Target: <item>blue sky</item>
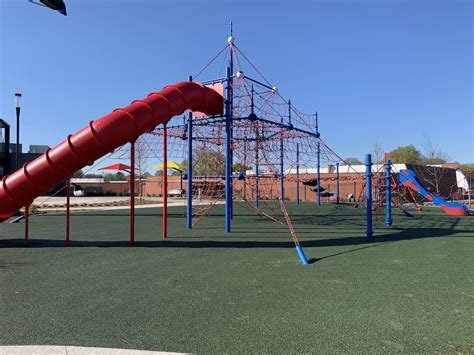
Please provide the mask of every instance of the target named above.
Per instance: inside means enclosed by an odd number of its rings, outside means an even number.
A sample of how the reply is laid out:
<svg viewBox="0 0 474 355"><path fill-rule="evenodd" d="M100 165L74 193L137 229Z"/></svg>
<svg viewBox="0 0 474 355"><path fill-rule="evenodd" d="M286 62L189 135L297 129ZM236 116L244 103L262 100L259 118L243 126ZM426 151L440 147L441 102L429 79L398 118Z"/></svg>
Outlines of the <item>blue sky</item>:
<svg viewBox="0 0 474 355"><path fill-rule="evenodd" d="M341 156L362 158L379 142L388 151L398 146L412 144L420 148L426 134L454 160L474 163L473 91L473 6L471 1L445 0L288 1L270 1L76 0L66 0L69 16L65 17L57 13L31 4L26 0L0 0L0 117L14 123L14 92L23 92L22 139L24 144L45 144L53 146L88 122L170 83L187 79L189 74L194 74L226 43L229 20L234 22L236 43L295 106L304 112L319 111L321 138Z"/></svg>

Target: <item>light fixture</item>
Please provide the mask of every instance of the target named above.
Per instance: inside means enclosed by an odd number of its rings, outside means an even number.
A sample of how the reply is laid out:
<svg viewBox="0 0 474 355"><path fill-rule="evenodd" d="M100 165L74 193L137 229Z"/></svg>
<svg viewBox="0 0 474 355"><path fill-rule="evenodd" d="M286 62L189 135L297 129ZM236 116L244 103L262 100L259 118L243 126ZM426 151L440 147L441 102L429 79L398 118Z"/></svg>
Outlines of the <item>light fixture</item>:
<svg viewBox="0 0 474 355"><path fill-rule="evenodd" d="M38 0L41 2L37 2L37 0L29 0L31 3L50 8L51 9L57 11L65 16L67 16L66 6L63 0Z"/></svg>
<svg viewBox="0 0 474 355"><path fill-rule="evenodd" d="M15 100L16 108L19 108L20 106L20 100L22 96L22 94L20 93L15 93Z"/></svg>

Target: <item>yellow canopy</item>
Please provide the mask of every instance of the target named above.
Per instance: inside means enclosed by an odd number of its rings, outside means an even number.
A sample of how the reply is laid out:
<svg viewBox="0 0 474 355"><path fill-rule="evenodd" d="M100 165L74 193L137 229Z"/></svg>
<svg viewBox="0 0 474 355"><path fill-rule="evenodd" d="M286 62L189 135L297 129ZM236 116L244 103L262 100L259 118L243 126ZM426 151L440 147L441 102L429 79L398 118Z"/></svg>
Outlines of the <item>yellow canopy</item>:
<svg viewBox="0 0 474 355"><path fill-rule="evenodd" d="M170 169L174 169L179 171L183 171L183 167L179 164L173 161L168 161L167 164L167 168ZM162 170L164 166L163 162L162 164L152 166L151 168L160 169Z"/></svg>

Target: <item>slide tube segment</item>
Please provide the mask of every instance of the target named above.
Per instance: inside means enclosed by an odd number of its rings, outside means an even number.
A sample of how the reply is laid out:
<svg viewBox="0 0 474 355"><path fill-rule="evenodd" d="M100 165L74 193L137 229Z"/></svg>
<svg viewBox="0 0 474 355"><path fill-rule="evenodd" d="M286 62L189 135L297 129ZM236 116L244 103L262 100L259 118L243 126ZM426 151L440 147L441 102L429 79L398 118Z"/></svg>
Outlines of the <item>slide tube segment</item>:
<svg viewBox="0 0 474 355"><path fill-rule="evenodd" d="M28 163L12 174L4 177L0 184L0 223L12 216L14 212L27 205L31 204L35 198L41 194L49 191L60 182L70 177L75 172L87 165L92 165L94 161L126 143L135 141L139 136L154 129L157 125L167 123L171 117L178 115L187 110L204 112L209 115L223 114L223 97L212 89L197 83L188 81L166 86L163 90L149 94L145 99L133 101L128 107L116 109L111 113L97 120L91 122L76 133L67 137L64 141L55 147L47 150L43 155Z"/></svg>

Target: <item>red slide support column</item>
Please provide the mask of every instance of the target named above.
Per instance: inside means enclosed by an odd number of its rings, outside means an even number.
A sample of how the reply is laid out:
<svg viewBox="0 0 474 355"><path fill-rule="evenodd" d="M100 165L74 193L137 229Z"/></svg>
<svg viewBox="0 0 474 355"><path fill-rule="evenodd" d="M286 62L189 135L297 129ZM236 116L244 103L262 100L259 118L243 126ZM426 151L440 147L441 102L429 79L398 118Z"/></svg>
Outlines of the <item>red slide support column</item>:
<svg viewBox="0 0 474 355"><path fill-rule="evenodd" d="M27 205L24 207L25 209L24 215L25 217L24 238L24 245L25 247L29 246L29 211L30 205Z"/></svg>
<svg viewBox="0 0 474 355"><path fill-rule="evenodd" d="M71 178L68 178L66 182L66 240L65 242L67 247L70 245L70 203L71 183Z"/></svg>
<svg viewBox="0 0 474 355"><path fill-rule="evenodd" d="M28 163L12 174L3 178L0 184L0 222L10 218L17 210L31 202L42 193L49 191L60 182L85 166L92 165L94 161L127 143L135 141L139 136L154 129L158 125L168 122L171 117L182 114L186 109L203 112L209 115L217 115L223 113L223 96L214 90L194 82L182 82L166 87L160 92L152 93L142 100L133 101L129 106L115 110L111 113L89 124L74 134L69 136L57 146L46 151L43 155Z"/></svg>
<svg viewBox="0 0 474 355"><path fill-rule="evenodd" d="M167 160L167 126L168 125L164 124L163 131L163 187L162 189L163 199L162 218L163 216L162 225L162 238L164 241L167 237L167 213L168 201L167 197L168 187L168 182L167 173L168 169Z"/></svg>
<svg viewBox="0 0 474 355"><path fill-rule="evenodd" d="M131 150L130 161L131 159L130 166L131 166L129 186L130 186L130 235L129 244L134 247L135 239L135 142L131 142Z"/></svg>

